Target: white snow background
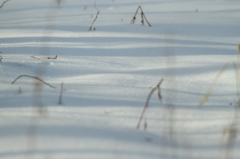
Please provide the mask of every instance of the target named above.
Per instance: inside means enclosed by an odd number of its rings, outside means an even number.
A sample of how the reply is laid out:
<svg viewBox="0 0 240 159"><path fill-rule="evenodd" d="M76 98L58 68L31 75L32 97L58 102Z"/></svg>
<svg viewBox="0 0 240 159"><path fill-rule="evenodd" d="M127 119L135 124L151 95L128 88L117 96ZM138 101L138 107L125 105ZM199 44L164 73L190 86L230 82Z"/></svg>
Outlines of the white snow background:
<svg viewBox="0 0 240 159"><path fill-rule="evenodd" d="M6 2L0 10L0 54L2 58L0 64L0 158L9 159L29 158L46 159L147 159L152 158L169 159L203 159L240 158L240 151L238 105L238 84L236 78L237 47L240 42L240 0L96 0L96 7L100 12L93 26L96 30L88 31L97 13L93 0L62 0L59 5L53 0L11 0ZM161 90L162 102L158 99L156 91L152 96L142 124L139 130L135 129L149 93L162 78ZM134 24L130 24L136 10L140 4L147 19L152 26L141 25L141 16L139 11ZM20 75L37 76L47 83L56 87L55 89L28 77L21 77L14 84L10 83ZM201 100L212 87L212 93L202 106L199 106ZM62 81L64 89L62 96L62 104L58 104ZM56 55L58 59L46 59ZM226 63L229 65L226 69L222 69Z"/></svg>

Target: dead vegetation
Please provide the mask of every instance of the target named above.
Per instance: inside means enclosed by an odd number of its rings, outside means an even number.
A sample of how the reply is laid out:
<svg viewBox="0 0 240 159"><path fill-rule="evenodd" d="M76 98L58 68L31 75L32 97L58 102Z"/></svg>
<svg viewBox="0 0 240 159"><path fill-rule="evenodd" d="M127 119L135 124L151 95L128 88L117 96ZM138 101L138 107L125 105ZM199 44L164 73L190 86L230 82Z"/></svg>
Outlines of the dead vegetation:
<svg viewBox="0 0 240 159"><path fill-rule="evenodd" d="M144 25L144 19L151 28L151 25L148 21L145 15L141 6L139 6L136 11L130 23L130 24L134 24L136 20L136 16L140 8L141 12L141 17L142 21L141 19L141 24Z"/></svg>
<svg viewBox="0 0 240 159"><path fill-rule="evenodd" d="M222 136L225 140L225 147L224 145L225 153L225 158L229 159L233 158L232 155L233 155L234 145L237 140L238 128L239 118L240 104L239 106L240 101L240 99L235 106L235 108L233 118L231 122L228 124L230 125L223 128Z"/></svg>
<svg viewBox="0 0 240 159"><path fill-rule="evenodd" d="M232 64L233 68L234 66L236 81L236 91L237 91L236 93L239 98L240 98L240 43L237 47L236 62L230 63L232 62L226 62L222 68L220 70L217 75L216 75L210 88L207 92L203 97L199 103L199 106L203 106L207 101L211 95L213 91L213 89L215 85L217 82L217 81L229 66L230 65Z"/></svg>
<svg viewBox="0 0 240 159"><path fill-rule="evenodd" d="M56 87L49 84L38 77L34 76L26 75L22 75L18 76L16 79L15 78L11 84L13 84L19 79L23 77L26 77L35 79L50 87L52 88L56 88Z"/></svg>
<svg viewBox="0 0 240 159"><path fill-rule="evenodd" d="M139 129L143 119L144 121L144 129L146 130L148 126L147 121L146 112L149 105L150 100L154 92L157 91L157 95L160 102L162 100L162 96L160 87L163 81L163 79L161 79L156 86L152 88L147 97L146 102L143 109L141 114L137 125L137 129ZM199 106L203 106L207 101L211 95L213 91L214 85L215 85L217 81L228 67L231 63L226 63L221 69L216 76L212 84L212 85L206 94L202 99L199 104ZM229 127L225 127L223 130L223 137L227 136L228 134L228 142L231 143L236 139L237 131L236 125L237 117L236 119L235 117L233 122ZM136 16L139 10L141 10L141 24L144 25L146 20L146 22L151 28L151 25L146 18L146 17L140 5L137 9L135 14L130 24L134 24L136 20ZM20 75L11 83L13 84L18 80L23 77L31 78L39 81L46 85L47 85L52 88L57 88L53 86L44 81L38 77L36 76L24 75ZM96 2L95 1L94 6L96 8L97 12L96 16L91 25L88 31L96 30L95 26L93 29L93 24L97 19L100 12L97 8L96 6ZM62 104L62 96L64 89L64 83L61 83L61 86L59 98L59 104ZM57 55L54 57L49 57L39 58L34 56L30 56L33 58L38 60L49 59L57 59ZM238 79L239 75L237 65L233 64L235 69L236 75L236 79ZM32 130L29 130L29 136L37 133L33 131L38 130L34 127L33 126ZM30 125L37 125L38 121L33 120L32 124ZM0 7L1 9L5 3L10 0L7 0L3 2L3 3ZM240 45L238 45L238 52L240 52ZM0 62L2 62L2 57L0 54ZM19 87L19 95L21 92L21 87ZM240 99L238 102L238 107L240 107ZM62 0L57 0L60 5L61 1ZM240 80L236 80L237 84ZM36 144L32 144L30 145L34 145Z"/></svg>
<svg viewBox="0 0 240 159"><path fill-rule="evenodd" d="M33 56L31 56L32 58L40 60L49 59L57 59L58 56L57 55L53 57L44 57L40 58Z"/></svg>
<svg viewBox="0 0 240 159"><path fill-rule="evenodd" d="M145 105L141 114L136 128L139 129L142 121L144 117L146 111L149 105L149 102L152 95L156 90L158 91L157 96L158 94L158 98L161 102L162 97L160 89L160 87L163 81L163 79L161 79L155 87L153 87L148 95L148 97L147 97ZM147 126L147 122L146 121L147 121L145 117L145 121L144 127L146 130Z"/></svg>
<svg viewBox="0 0 240 159"><path fill-rule="evenodd" d="M214 79L214 80L211 86L207 92L204 96L199 103L199 106L203 106L209 98L211 95L214 87L217 81L221 76L227 68L228 67L230 63L225 63L225 64L218 73Z"/></svg>
<svg viewBox="0 0 240 159"><path fill-rule="evenodd" d="M226 138L225 143L224 149L225 151L225 158L229 158L228 159L232 158L234 146L235 141L236 142L238 131L239 116L240 106L240 45L238 45L237 48L236 58L236 62L230 63L230 62L225 63L224 65L218 73L215 78L209 90L208 91L201 100L199 104L199 106L203 106L212 94L214 86L217 82L217 81L228 67L231 63L234 69L236 85L236 95L238 99L239 100L235 103L237 104L233 104L234 108L234 112L232 121L228 124L230 125L225 127L224 126L222 134L222 138ZM229 104L232 105L232 103Z"/></svg>
<svg viewBox="0 0 240 159"><path fill-rule="evenodd" d="M95 26L93 29L93 25L94 23L97 19L100 12L97 8L96 5L96 0L94 3L94 6L97 11L97 13L91 25L88 30L89 31L96 30Z"/></svg>
<svg viewBox="0 0 240 159"><path fill-rule="evenodd" d="M5 0L0 7L0 9L3 7L6 2L11 1L9 0Z"/></svg>

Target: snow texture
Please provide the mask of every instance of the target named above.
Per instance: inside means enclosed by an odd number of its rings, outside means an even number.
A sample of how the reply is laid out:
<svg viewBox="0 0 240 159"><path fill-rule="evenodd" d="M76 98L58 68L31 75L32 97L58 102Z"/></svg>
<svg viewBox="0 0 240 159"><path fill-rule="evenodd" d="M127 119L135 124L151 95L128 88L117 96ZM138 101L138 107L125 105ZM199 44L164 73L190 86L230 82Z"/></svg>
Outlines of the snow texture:
<svg viewBox="0 0 240 159"><path fill-rule="evenodd" d="M0 10L0 54L2 58L0 64L0 158L9 159L29 158L44 159L156 159L240 159L239 120L239 85L236 73L238 69L238 52L237 47L240 42L240 0L234 0L102 0L96 1L96 7L100 12L92 27L96 30L88 31L96 15L97 11L92 0L39 0L12 0L6 2ZM137 124L150 90L163 78L161 89L162 101L158 100L156 91L151 98L140 129L136 129ZM137 14L135 24L130 24L136 10L140 4L147 19L152 26L142 25L140 12ZM37 77L57 88L52 88L35 79L22 76L14 84L10 83L20 75L27 75ZM201 107L199 103L212 87L211 94ZM60 88L63 82L62 101L59 105ZM226 63L227 68L222 69Z"/></svg>

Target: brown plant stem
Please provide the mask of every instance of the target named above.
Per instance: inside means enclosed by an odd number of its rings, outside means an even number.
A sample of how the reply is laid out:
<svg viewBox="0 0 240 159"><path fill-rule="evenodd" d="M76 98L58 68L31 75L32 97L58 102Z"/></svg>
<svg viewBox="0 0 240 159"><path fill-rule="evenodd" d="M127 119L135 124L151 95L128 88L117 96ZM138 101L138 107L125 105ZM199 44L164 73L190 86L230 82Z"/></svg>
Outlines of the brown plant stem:
<svg viewBox="0 0 240 159"><path fill-rule="evenodd" d="M0 10L2 8L7 1L11 1L9 0L5 0L0 7Z"/></svg>
<svg viewBox="0 0 240 159"><path fill-rule="evenodd" d="M151 89L150 93L149 93L147 98L146 101L145 105L141 114L136 128L139 129L140 126L143 119L145 113L148 107L150 99L155 90L159 89L160 86L163 81L163 79L161 79L157 85ZM159 93L160 95L160 92Z"/></svg>
<svg viewBox="0 0 240 159"><path fill-rule="evenodd" d="M218 73L215 78L211 86L208 91L205 95L201 100L199 103L199 106L203 106L207 100L208 100L212 93L214 87L217 81L221 76L226 69L229 65L229 63L225 63L225 64Z"/></svg>
<svg viewBox="0 0 240 159"><path fill-rule="evenodd" d="M136 11L131 22L130 23L130 24L134 24L136 19L136 14L137 14L140 7L141 6L139 6Z"/></svg>
<svg viewBox="0 0 240 159"><path fill-rule="evenodd" d="M88 31L91 31L92 29L92 27L94 23L97 19L100 12L97 8L96 6L96 2L95 0L94 6L97 11L97 12L96 16L91 25L92 26L90 26Z"/></svg>
<svg viewBox="0 0 240 159"><path fill-rule="evenodd" d="M21 75L17 77L11 84L13 84L19 79L22 77L27 77L35 79L45 84L46 85L47 85L52 88L56 88L56 87L51 85L39 78L35 76L25 75Z"/></svg>

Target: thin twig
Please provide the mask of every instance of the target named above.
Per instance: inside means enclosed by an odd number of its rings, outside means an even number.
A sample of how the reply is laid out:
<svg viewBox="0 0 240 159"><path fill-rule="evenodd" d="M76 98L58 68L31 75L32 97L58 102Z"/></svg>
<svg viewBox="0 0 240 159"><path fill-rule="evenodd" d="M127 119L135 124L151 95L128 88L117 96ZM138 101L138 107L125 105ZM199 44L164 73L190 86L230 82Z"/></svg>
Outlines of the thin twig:
<svg viewBox="0 0 240 159"><path fill-rule="evenodd" d="M144 107L140 117L136 128L139 129L139 128L141 124L141 122L143 118L147 108L148 108L149 102L152 95L157 88L158 90L160 86L163 81L163 79L161 79L158 84L154 87L153 87L148 96Z"/></svg>
<svg viewBox="0 0 240 159"><path fill-rule="evenodd" d="M0 7L0 10L2 8L7 1L11 1L9 0L5 0Z"/></svg>
<svg viewBox="0 0 240 159"><path fill-rule="evenodd" d="M41 59L34 56L29 56L36 59L41 60Z"/></svg>
<svg viewBox="0 0 240 159"><path fill-rule="evenodd" d="M17 77L11 84L13 84L19 79L22 77L27 77L35 79L47 85L52 88L57 88L47 83L41 79L35 76L25 75L21 75Z"/></svg>
<svg viewBox="0 0 240 159"><path fill-rule="evenodd" d="M95 0L94 5L95 9L99 12L101 12L97 9L96 5L96 1Z"/></svg>
<svg viewBox="0 0 240 159"><path fill-rule="evenodd" d="M92 23L88 31L91 31L92 29L92 27L94 23L97 19L100 12L97 8L96 6L96 2L95 0L94 6L97 11L98 11L95 18Z"/></svg>
<svg viewBox="0 0 240 159"><path fill-rule="evenodd" d="M136 11L131 22L130 23L130 24L134 24L136 19L136 14L137 14L140 7L141 6L139 6Z"/></svg>

